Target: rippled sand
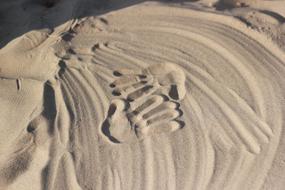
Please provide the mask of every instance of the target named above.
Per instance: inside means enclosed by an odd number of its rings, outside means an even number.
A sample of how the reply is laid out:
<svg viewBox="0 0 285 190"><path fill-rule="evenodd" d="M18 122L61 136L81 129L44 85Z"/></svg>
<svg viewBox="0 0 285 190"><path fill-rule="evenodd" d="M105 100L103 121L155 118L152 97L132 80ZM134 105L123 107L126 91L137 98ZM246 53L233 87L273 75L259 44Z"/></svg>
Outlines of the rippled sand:
<svg viewBox="0 0 285 190"><path fill-rule="evenodd" d="M147 3L118 10L95 17L90 16L72 23L68 22L54 31L35 31L11 42L0 51L0 102L1 106L0 163L0 189L95 190L190 190L227 190L282 189L284 166L284 147L283 136L284 116L285 54L274 43L265 36L249 28L242 22L230 16L193 10L181 7Z"/></svg>

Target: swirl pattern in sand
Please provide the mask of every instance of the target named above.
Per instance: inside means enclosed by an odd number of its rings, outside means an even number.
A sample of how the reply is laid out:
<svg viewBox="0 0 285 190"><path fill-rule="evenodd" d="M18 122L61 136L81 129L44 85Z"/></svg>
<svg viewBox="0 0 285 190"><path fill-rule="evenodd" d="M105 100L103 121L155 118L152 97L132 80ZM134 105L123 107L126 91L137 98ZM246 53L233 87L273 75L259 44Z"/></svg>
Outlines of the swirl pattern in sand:
<svg viewBox="0 0 285 190"><path fill-rule="evenodd" d="M57 115L55 121L57 128L52 134L59 134L59 140L55 140L51 145L55 151L49 159L45 181L47 189L59 189L150 190L157 189L161 190L248 189L266 189L267 179L274 170L276 159L279 155L277 149L283 146L281 141L284 111L284 55L273 43L249 29L242 23L230 17L180 8L154 5L140 5L105 14L104 16L87 18L75 27L71 38L66 41L68 51L62 58L56 84L49 84L53 88Z"/></svg>

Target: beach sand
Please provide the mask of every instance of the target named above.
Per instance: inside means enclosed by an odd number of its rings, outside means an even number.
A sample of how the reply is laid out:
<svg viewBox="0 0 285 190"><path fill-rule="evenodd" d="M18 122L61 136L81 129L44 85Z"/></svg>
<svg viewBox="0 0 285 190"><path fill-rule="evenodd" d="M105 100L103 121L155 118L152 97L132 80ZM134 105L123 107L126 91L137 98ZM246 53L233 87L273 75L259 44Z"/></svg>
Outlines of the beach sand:
<svg viewBox="0 0 285 190"><path fill-rule="evenodd" d="M203 0L194 2L118 1L100 4L95 1L66 0L41 2L19 0L12 3L4 1L0 3L0 15L3 21L0 28L0 77L0 190L177 190L280 190L284 189L285 153L284 128L285 106L285 1L219 1Z"/></svg>

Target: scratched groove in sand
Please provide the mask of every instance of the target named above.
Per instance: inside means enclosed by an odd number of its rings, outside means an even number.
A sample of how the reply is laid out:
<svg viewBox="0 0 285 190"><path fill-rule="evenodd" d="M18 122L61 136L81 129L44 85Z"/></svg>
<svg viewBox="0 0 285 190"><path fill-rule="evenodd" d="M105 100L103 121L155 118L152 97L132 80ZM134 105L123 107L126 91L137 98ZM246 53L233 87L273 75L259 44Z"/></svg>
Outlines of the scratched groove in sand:
<svg viewBox="0 0 285 190"><path fill-rule="evenodd" d="M273 82L284 71L282 63L255 41L230 26L204 19L200 19L198 13L193 14L166 8L165 14L155 14L155 8L147 8L143 9L137 8L129 9L105 16L109 24L104 26L103 32L91 32L80 35L80 31L85 31L84 26L78 30L79 34L71 41L74 46L74 50L82 60L90 60L85 62L75 64L73 60L67 67L73 67L82 64L83 72L95 72L98 78L105 82L104 91L111 100L117 99L106 86L111 84L117 78L111 75L113 70L120 69L132 69L145 68L159 63L172 62L185 70L187 91L185 97L180 103L183 111L182 119L185 123L185 127L172 133L158 134L148 138L138 144L134 142L113 146L110 151L114 156L107 165L111 167L102 173L104 179L108 179L108 183L123 189L224 189L232 188L237 189L242 187L247 189L260 188L262 184L273 159L280 128L281 109L278 105L280 100L275 92L282 89L281 83ZM83 49L75 44L82 42ZM167 16L167 11L173 11L171 16ZM124 182L119 186L114 184L119 181ZM257 178L260 179L251 183L247 182ZM98 110L105 110L105 116L107 107ZM138 9L143 12L137 14ZM133 19L123 19L128 17Z"/></svg>
<svg viewBox="0 0 285 190"><path fill-rule="evenodd" d="M277 149L283 123L282 99L284 92L284 56L269 41L265 47L265 41L259 34L254 40L250 35L252 31L248 31L249 36L239 31L244 25L231 18L175 8L153 6L138 6L105 15L103 19L88 19L74 28L75 36L69 43L70 49L61 61L57 83L49 84L54 92L57 116L54 122L58 129L54 134L59 134L59 138L53 138L52 147L61 144L61 148L54 148L54 157L49 158L49 164L47 168L46 189L101 189L108 190L120 189L124 190L143 189L147 190L158 189L172 190L195 189L261 189L270 170ZM150 80L157 79L162 76L156 76L154 70L157 65L164 75L167 70L176 74L162 77L163 81L168 81L166 86L160 85L152 91L154 87ZM115 73L125 69L127 74ZM178 79L180 75L185 77L185 81ZM171 97L174 88L176 98ZM125 123L127 127L121 129ZM69 126L65 128L60 125Z"/></svg>

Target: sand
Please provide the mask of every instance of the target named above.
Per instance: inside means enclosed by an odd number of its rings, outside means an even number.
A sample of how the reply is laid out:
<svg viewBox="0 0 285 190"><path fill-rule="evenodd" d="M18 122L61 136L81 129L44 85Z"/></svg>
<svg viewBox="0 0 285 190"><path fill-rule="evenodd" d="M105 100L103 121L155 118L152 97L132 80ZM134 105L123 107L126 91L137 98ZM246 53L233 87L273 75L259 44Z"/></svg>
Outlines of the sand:
<svg viewBox="0 0 285 190"><path fill-rule="evenodd" d="M178 3L168 2L117 1L108 5L85 1L57 1L37 2L20 0L13 3L3 2L1 9L4 21L0 29L1 40L0 61L0 190L161 190L282 190L285 185L283 174L285 170L284 114L285 74L285 32L282 1L275 1L225 2L203 1ZM22 16L16 19L13 12Z"/></svg>

